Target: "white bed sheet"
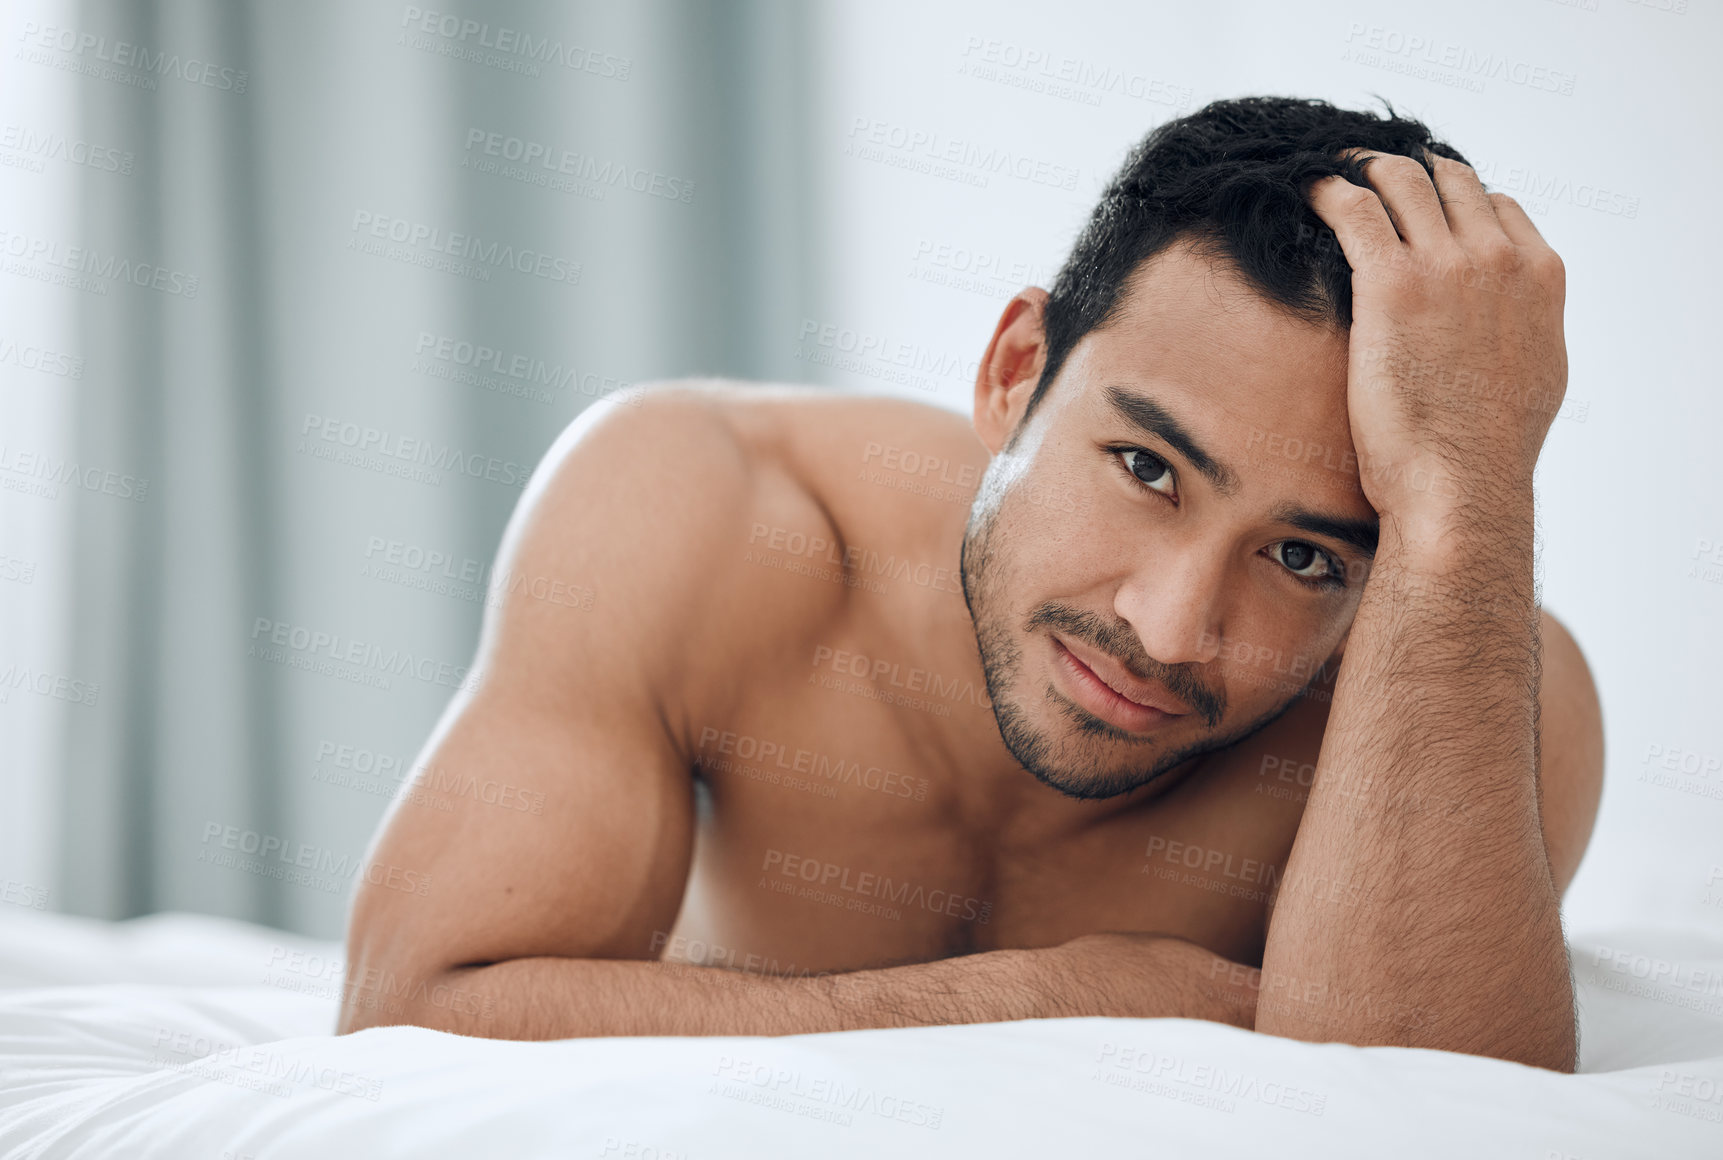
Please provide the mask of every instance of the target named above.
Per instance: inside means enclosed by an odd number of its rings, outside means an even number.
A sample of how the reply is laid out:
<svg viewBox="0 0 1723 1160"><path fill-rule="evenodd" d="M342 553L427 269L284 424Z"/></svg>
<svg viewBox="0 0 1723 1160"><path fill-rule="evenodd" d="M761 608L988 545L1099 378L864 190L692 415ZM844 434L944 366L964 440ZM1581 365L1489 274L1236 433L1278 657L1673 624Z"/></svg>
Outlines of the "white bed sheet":
<svg viewBox="0 0 1723 1160"><path fill-rule="evenodd" d="M1621 931L1573 941L1582 1025L1582 1074L1569 1077L1493 1060L1434 1051L1305 1044L1198 1021L1075 1019L767 1038L628 1038L530 1043L470 1039L413 1028L386 1028L338 1038L333 1028L337 946L229 921L175 914L113 925L29 913L0 916L0 1157L276 1158L411 1157L615 1157L619 1160L744 1157L1068 1157L1509 1156L1537 1160L1622 1157L1723 1159L1723 937L1676 930Z"/></svg>

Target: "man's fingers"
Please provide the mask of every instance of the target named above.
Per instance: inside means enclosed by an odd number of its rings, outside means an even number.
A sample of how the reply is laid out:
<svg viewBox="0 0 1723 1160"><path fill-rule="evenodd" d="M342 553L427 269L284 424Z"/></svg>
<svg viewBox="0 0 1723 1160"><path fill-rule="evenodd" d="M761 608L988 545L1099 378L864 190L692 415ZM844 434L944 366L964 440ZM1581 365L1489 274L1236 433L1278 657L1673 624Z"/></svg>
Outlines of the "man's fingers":
<svg viewBox="0 0 1723 1160"><path fill-rule="evenodd" d="M1523 208L1511 197L1505 193L1495 192L1485 195L1501 228L1515 245L1529 249L1542 250L1549 247Z"/></svg>
<svg viewBox="0 0 1723 1160"><path fill-rule="evenodd" d="M1499 241L1503 229L1491 201L1472 166L1444 157L1435 157L1434 162L1436 187L1442 197L1442 206L1450 231L1464 246L1494 238Z"/></svg>
<svg viewBox="0 0 1723 1160"><path fill-rule="evenodd" d="M1400 237L1413 246L1434 246L1447 242L1450 232L1437 191L1423 165L1413 158L1399 154L1358 151L1358 156L1365 161L1365 176L1385 204Z"/></svg>
<svg viewBox="0 0 1723 1160"><path fill-rule="evenodd" d="M1509 239L1526 257L1531 274L1553 292L1558 302L1565 297L1565 266L1557 253L1549 246L1522 207L1507 194L1496 192L1487 195Z"/></svg>
<svg viewBox="0 0 1723 1160"><path fill-rule="evenodd" d="M1308 199L1315 212L1335 233L1350 264L1355 270L1373 260L1380 260L1397 252L1403 245L1381 199L1372 189L1356 185L1339 175L1319 179L1312 183Z"/></svg>

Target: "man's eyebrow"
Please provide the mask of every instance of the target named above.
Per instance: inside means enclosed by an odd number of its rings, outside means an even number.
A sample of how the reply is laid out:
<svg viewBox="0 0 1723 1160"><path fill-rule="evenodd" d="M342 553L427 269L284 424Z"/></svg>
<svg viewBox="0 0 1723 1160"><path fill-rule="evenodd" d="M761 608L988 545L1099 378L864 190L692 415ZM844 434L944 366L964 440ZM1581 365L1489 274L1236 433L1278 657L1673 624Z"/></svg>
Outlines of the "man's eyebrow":
<svg viewBox="0 0 1723 1160"><path fill-rule="evenodd" d="M1117 386L1107 386L1108 398L1116 412L1125 420L1141 430L1157 437L1175 449L1222 494L1228 496L1235 495L1240 485L1237 475L1212 457L1199 446L1186 428L1156 401L1142 394Z"/></svg>
<svg viewBox="0 0 1723 1160"><path fill-rule="evenodd" d="M1351 545L1364 554L1373 557L1377 549L1379 537L1379 518L1359 519L1331 516L1290 505L1281 505L1270 514L1272 519L1289 524L1310 533L1329 537Z"/></svg>

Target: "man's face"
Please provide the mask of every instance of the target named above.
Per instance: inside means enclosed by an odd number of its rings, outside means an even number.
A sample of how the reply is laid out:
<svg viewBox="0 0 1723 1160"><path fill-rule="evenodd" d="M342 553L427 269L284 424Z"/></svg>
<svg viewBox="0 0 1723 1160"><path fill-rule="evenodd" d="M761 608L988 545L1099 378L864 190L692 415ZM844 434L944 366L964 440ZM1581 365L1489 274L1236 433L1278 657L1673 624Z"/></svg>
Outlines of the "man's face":
<svg viewBox="0 0 1723 1160"><path fill-rule="evenodd" d="M1346 333L1293 318L1247 287L1229 267L1176 246L1138 268L1114 321L1080 340L1033 414L994 455L977 498L964 539L963 580L1000 733L1015 757L1041 781L1075 798L1109 798L1146 784L1187 759L1232 744L1287 711L1317 677L1331 672L1367 575L1377 516L1361 492L1346 407ZM1016 424L1025 400L1012 402Z"/></svg>

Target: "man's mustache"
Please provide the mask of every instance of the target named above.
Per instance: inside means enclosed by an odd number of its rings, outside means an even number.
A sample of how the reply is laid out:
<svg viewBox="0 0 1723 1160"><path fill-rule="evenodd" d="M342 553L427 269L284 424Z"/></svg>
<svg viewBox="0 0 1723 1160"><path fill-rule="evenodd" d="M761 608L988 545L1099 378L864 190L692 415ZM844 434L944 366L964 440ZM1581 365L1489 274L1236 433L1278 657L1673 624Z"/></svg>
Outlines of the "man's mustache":
<svg viewBox="0 0 1723 1160"><path fill-rule="evenodd" d="M1188 666L1163 664L1146 655L1133 629L1122 622L1110 622L1092 613L1047 601L1039 606L1025 621L1025 630L1052 629L1081 640L1112 657L1138 679L1158 681L1192 708L1212 728L1220 723L1225 711L1225 697L1203 685Z"/></svg>

